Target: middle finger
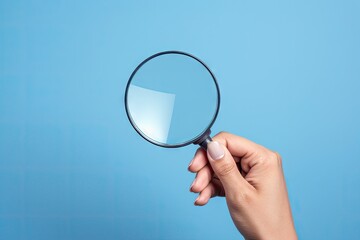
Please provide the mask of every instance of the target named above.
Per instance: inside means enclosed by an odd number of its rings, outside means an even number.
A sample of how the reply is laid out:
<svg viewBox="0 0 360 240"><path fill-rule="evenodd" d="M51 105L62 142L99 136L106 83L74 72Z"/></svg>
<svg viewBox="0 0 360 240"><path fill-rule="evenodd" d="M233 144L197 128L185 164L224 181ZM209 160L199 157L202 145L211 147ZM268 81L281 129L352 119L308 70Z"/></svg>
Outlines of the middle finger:
<svg viewBox="0 0 360 240"><path fill-rule="evenodd" d="M190 191L195 192L197 193L202 191L208 185L212 179L213 175L213 171L208 163L207 165L200 170L197 174L190 188Z"/></svg>

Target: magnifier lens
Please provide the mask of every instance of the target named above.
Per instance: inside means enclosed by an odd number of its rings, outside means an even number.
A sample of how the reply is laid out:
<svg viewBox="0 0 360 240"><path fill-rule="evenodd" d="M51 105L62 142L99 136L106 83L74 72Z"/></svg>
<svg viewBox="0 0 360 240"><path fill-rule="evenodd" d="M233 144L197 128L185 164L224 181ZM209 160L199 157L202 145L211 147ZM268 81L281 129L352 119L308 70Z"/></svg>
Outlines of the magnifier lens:
<svg viewBox="0 0 360 240"><path fill-rule="evenodd" d="M153 56L143 62L134 72L129 81L126 94L126 108L130 121L138 132L146 139L155 144L167 147L174 147L184 145L191 143L204 133L212 124L217 114L219 101L218 90L215 78L204 64L190 55L179 52L165 52Z"/></svg>

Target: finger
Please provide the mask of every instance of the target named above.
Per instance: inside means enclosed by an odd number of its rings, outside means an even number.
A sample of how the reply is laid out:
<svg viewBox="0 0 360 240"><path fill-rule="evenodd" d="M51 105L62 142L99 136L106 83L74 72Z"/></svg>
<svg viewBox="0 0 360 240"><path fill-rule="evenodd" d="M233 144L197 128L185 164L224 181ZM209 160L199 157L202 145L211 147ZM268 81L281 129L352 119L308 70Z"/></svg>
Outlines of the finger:
<svg viewBox="0 0 360 240"><path fill-rule="evenodd" d="M201 191L201 192L197 198L194 203L194 205L201 206L203 206L207 204L210 198L216 196L218 191L215 185L216 184L211 183L210 184L209 183L203 191Z"/></svg>
<svg viewBox="0 0 360 240"><path fill-rule="evenodd" d="M188 167L188 170L195 173L196 172L200 171L208 162L206 152L201 148L199 148L196 152L194 157L190 163Z"/></svg>
<svg viewBox="0 0 360 240"><path fill-rule="evenodd" d="M213 142L208 143L207 153L209 161L213 170L216 175L220 180L225 190L226 195L236 196L243 193L244 191L248 191L253 187L243 178L238 169L235 161L230 152L222 145L216 141L211 141Z"/></svg>
<svg viewBox="0 0 360 240"><path fill-rule="evenodd" d="M240 157L240 158L257 151L261 146L249 140L242 137L225 132L221 132L219 133L213 137L213 140L218 142L225 146L231 154L232 155L236 157Z"/></svg>
<svg viewBox="0 0 360 240"><path fill-rule="evenodd" d="M190 188L190 191L195 192L201 192L210 182L211 181L213 172L211 168L208 164L199 171L196 176Z"/></svg>
<svg viewBox="0 0 360 240"><path fill-rule="evenodd" d="M249 140L239 136L234 135L230 133L224 132L220 132L220 133L213 137L213 140L218 142L225 146L234 158L241 158L241 166L242 170L246 173L249 172L250 169L254 163L255 162L251 162L252 155L253 156L258 155L265 151L265 148Z"/></svg>

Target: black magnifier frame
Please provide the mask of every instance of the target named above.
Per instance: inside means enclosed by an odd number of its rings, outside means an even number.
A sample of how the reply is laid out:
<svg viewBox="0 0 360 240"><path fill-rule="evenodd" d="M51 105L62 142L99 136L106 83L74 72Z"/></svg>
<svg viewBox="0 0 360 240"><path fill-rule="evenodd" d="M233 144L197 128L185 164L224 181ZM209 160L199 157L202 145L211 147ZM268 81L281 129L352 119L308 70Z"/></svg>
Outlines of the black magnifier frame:
<svg viewBox="0 0 360 240"><path fill-rule="evenodd" d="M165 51L157 53L147 58L138 65L132 73L126 85L124 101L125 103L125 108L127 116L132 126L137 132L139 135L149 142L158 146L168 148L176 148L186 146L190 144L200 145L202 148L206 149L209 142L212 141L210 135L211 131L210 129L214 123L217 117L219 111L220 105L220 90L215 76L207 65L202 61L196 57L190 54L185 52L172 50L173 51ZM167 54L175 54L184 55L188 57L192 58L200 63L205 67L212 77L216 87L217 93L216 111L210 123L205 129L204 131L199 134L195 137L185 142L177 144L167 144L159 142L149 137L144 133L141 130L136 124L131 116L128 104L128 91L130 87L133 78L139 69L146 63L152 59L162 55L166 55ZM203 100L206 105L206 99L203 99Z"/></svg>

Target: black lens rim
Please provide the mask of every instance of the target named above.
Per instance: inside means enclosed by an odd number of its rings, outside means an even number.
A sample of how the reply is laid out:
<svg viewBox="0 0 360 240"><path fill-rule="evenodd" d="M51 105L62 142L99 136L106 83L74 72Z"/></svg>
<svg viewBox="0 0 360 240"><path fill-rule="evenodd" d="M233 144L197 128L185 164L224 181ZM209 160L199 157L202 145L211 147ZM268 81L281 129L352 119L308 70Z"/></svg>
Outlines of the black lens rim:
<svg viewBox="0 0 360 240"><path fill-rule="evenodd" d="M158 146L168 148L176 148L185 146L196 142L204 136L210 129L213 125L218 115L220 107L220 91L218 83L215 76L208 66L202 61L198 58L188 53L181 51L171 50L173 51L165 51L157 53L147 58L138 65L132 73L128 81L126 86L124 99L125 105L125 110L128 118L132 126L140 136L144 138L147 141ZM133 78L137 72L143 65L149 61L154 58L163 55L167 54L177 54L184 55L190 57L194 59L203 65L208 71L211 75L214 81L216 87L217 93L217 102L216 111L211 122L209 124L204 131L199 134L195 137L185 142L177 144L167 144L159 142L149 137L141 131L132 118L129 112L128 101L127 97L129 88ZM206 102L206 99L203 100Z"/></svg>

